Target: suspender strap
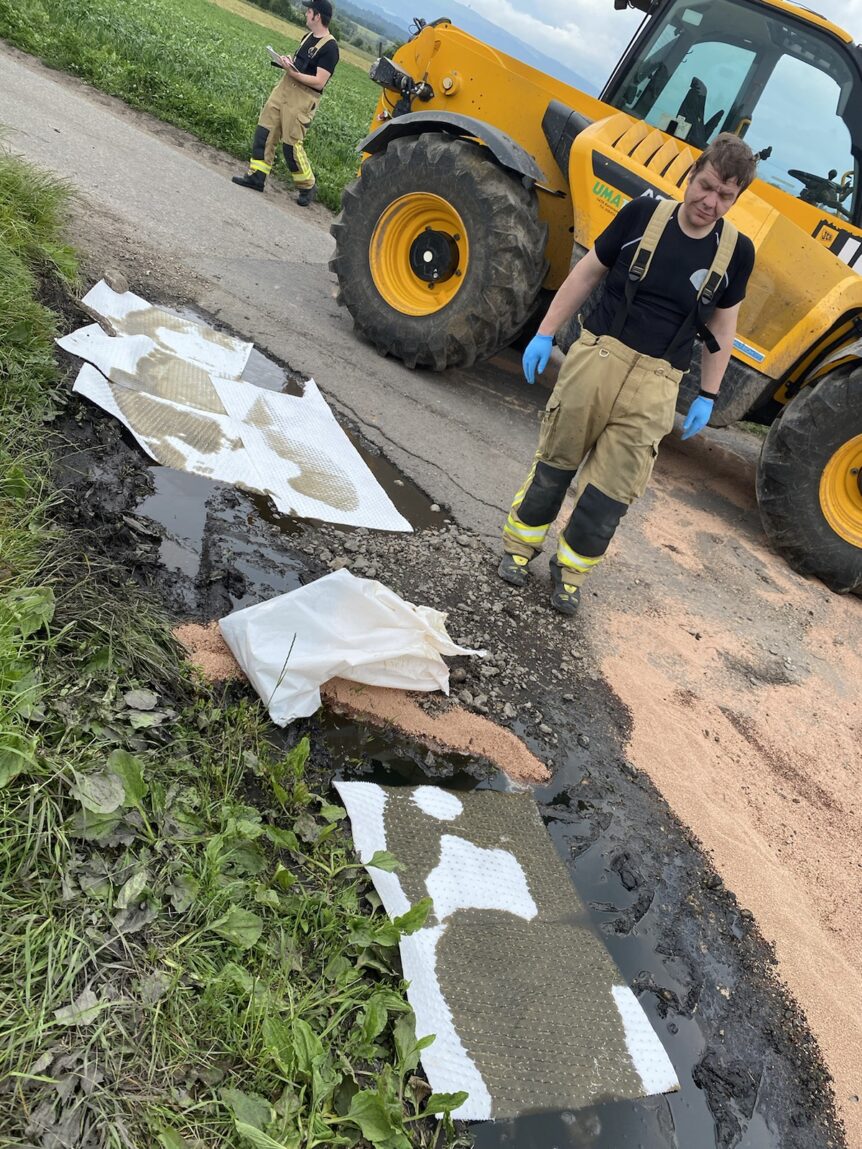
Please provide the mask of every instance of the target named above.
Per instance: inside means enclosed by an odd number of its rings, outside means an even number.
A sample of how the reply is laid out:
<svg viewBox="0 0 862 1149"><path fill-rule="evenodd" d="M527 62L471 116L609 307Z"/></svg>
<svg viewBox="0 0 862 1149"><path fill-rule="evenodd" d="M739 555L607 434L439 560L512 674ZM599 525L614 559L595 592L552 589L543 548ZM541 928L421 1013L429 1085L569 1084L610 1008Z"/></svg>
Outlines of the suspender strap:
<svg viewBox="0 0 862 1149"><path fill-rule="evenodd" d="M738 235L737 228L724 217L721 221L721 231L715 255L706 277L699 291L696 305L685 321L665 353L665 358L671 359L676 352L691 336L693 331L701 338L708 351L713 354L719 351L719 345L706 323L714 308L713 300L725 275L736 246Z"/></svg>
<svg viewBox="0 0 862 1149"><path fill-rule="evenodd" d="M663 199L658 202L635 252L630 266L624 290L624 298L615 315L609 333L611 337L619 339L640 283L649 269L654 253L664 231L677 205L677 201L672 199Z"/></svg>
<svg viewBox="0 0 862 1149"><path fill-rule="evenodd" d="M325 33L319 40L317 44L310 47L308 55L309 59L313 59L328 42L334 40L334 36L329 33ZM313 34L309 32L301 40L298 50L311 38Z"/></svg>
<svg viewBox="0 0 862 1149"><path fill-rule="evenodd" d="M696 333L703 341L710 353L716 353L720 349L716 339L707 326L707 320L713 311L713 300L726 273L737 243L738 230L728 219L722 218L719 240L714 258L698 293L696 305L683 322L663 357L669 360ZM625 284L624 295L611 324L608 334L614 338L620 338L639 287L650 268L653 256L663 233L678 206L678 200L664 199L658 202L633 257Z"/></svg>

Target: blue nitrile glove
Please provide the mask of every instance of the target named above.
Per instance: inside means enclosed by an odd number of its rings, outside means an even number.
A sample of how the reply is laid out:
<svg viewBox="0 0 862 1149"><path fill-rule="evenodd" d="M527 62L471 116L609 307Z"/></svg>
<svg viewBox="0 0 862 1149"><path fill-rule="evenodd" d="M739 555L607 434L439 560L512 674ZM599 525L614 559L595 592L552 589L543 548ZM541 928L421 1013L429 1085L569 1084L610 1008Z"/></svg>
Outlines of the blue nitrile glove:
<svg viewBox="0 0 862 1149"><path fill-rule="evenodd" d="M708 423L712 413L714 404L713 400L700 395L694 399L685 418L681 438L685 440L698 434Z"/></svg>
<svg viewBox="0 0 862 1149"><path fill-rule="evenodd" d="M534 384L537 370L541 374L548 364L553 344L553 336L536 334L532 339L525 350L522 359L523 370L527 383Z"/></svg>

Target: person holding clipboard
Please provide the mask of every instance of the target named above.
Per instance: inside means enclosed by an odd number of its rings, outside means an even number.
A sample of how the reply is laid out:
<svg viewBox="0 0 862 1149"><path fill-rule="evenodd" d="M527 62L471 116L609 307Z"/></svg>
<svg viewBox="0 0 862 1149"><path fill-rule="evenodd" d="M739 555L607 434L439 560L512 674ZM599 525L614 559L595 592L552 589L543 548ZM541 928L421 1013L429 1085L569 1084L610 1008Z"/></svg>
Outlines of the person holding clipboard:
<svg viewBox="0 0 862 1149"><path fill-rule="evenodd" d="M304 0L307 32L294 57L280 54L270 47L266 48L274 65L284 69L284 74L270 95L261 112L255 133L249 169L244 175L231 177L234 183L258 191L264 191L266 178L272 169L279 141L297 193L296 203L306 208L316 196L315 177L304 148L304 138L316 112L322 92L334 71L339 59L338 43L328 31L334 9L330 0Z"/></svg>

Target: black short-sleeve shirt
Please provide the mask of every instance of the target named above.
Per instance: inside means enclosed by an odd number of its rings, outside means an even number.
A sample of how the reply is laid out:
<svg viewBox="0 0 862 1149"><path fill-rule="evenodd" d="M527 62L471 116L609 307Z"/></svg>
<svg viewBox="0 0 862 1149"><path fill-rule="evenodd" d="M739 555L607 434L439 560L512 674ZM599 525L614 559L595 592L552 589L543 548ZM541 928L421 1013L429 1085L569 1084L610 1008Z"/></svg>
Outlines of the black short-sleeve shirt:
<svg viewBox="0 0 862 1149"><path fill-rule="evenodd" d="M324 44L319 50L315 50L322 37L307 36L303 41L295 54L294 61L297 72L313 76L319 68L329 72L330 76L334 73L340 54L337 42L333 38Z"/></svg>
<svg viewBox="0 0 862 1149"><path fill-rule="evenodd" d="M696 305L697 293L713 260L723 225L722 219L705 238L693 239L683 233L677 221L678 208L669 221L654 254L649 270L639 286L620 337L621 341L639 353L663 358L680 328ZM608 334L623 298L625 285L632 259L658 201L652 197L640 197L624 206L595 242L595 252L601 263L609 268L601 295L584 318L586 327L596 335ZM723 308L733 307L743 299L754 263L754 248L750 239L740 233L726 273L715 297L715 306ZM688 369L694 338L673 355L672 366L684 370Z"/></svg>

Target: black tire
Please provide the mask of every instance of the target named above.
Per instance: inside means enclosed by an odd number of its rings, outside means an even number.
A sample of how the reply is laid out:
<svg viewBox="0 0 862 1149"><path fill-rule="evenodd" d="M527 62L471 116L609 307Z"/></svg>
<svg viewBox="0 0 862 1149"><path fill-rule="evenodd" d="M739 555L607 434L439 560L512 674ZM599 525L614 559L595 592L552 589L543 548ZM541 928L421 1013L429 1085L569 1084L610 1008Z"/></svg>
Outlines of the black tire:
<svg viewBox="0 0 862 1149"><path fill-rule="evenodd" d="M819 577L833 592L862 594L862 489L859 485L862 469L862 366L851 372L829 377L794 398L771 428L763 445L757 473L757 495L762 522L770 540L798 573Z"/></svg>
<svg viewBox="0 0 862 1149"><path fill-rule="evenodd" d="M478 359L488 358L511 341L529 318L546 272L545 250L548 226L539 219L536 193L518 177L496 165L485 148L438 132L393 140L384 152L369 157L362 165L358 179L343 191L342 212L331 228L337 248L330 266L338 278L339 300L349 309L357 329L383 354L392 354L410 367L448 368L469 366ZM398 308L396 274L388 302L375 283L372 268L372 241L385 214L430 194L445 202L462 221L470 253L463 270L448 271L448 283L436 298L455 292L431 314L408 314ZM410 290L429 287L412 272L403 231L394 251L398 274L408 276ZM388 240L375 239L375 253Z"/></svg>

